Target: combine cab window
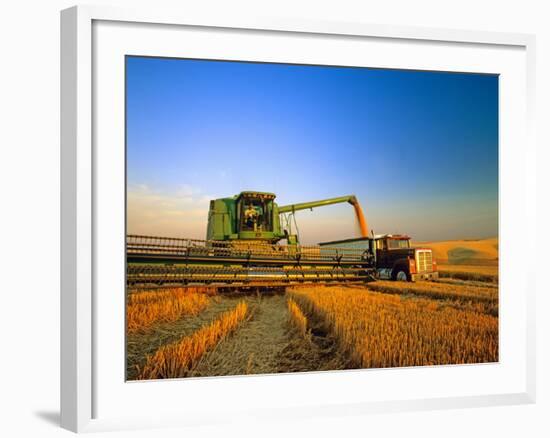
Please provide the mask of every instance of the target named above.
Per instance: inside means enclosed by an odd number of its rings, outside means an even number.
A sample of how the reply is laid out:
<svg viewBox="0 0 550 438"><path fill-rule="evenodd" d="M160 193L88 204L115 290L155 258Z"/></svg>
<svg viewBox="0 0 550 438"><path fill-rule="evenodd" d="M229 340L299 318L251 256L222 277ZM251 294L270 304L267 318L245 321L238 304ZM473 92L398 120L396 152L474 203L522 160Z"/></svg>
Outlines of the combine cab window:
<svg viewBox="0 0 550 438"><path fill-rule="evenodd" d="M391 249L397 249L408 248L410 247L409 240L401 239L388 239L388 248Z"/></svg>
<svg viewBox="0 0 550 438"><path fill-rule="evenodd" d="M271 221L272 213L272 200L252 198L243 198L240 203L240 231L252 231L257 232L272 231L272 225Z"/></svg>

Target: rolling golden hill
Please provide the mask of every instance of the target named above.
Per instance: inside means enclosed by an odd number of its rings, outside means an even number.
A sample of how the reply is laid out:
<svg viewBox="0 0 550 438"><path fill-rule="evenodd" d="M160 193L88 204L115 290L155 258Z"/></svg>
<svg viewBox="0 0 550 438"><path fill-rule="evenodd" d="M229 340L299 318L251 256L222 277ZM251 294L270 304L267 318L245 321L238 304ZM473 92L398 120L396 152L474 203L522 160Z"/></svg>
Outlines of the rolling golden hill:
<svg viewBox="0 0 550 438"><path fill-rule="evenodd" d="M413 246L418 247L426 247L431 248L438 263L455 264L482 265L494 265L498 264L498 238L493 238L474 240L459 240L426 242L413 242Z"/></svg>

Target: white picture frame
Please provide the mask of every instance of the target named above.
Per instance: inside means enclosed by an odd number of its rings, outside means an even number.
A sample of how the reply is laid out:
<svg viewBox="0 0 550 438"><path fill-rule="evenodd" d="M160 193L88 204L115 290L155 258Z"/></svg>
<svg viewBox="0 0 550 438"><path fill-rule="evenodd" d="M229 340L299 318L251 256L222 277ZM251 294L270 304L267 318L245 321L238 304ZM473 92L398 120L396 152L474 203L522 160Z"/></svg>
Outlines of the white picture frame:
<svg viewBox="0 0 550 438"><path fill-rule="evenodd" d="M521 165L513 181L509 173L500 173L501 204L506 205L508 199L523 197L523 211L509 214L501 208L501 231L513 230L516 225L527 219L527 229L535 231L535 146L533 136L534 68L535 38L531 35L437 29L355 23L323 22L275 18L198 16L191 12L123 9L100 6L79 6L61 11L61 426L74 432L197 424L225 421L233 417L309 417L313 415L335 415L528 403L535 401L535 313L534 306L535 276L527 264L519 264L512 274L501 275L501 286L512 284L520 290L509 304L521 313L515 328L517 365L513 374L514 385L498 387L483 393L476 393L466 388L461 392L418 397L414 391L391 391L389 398L362 399L360 394L347 399L345 388L352 388L366 372L370 379L389 372L396 381L415 372L419 382L439 373L442 380L456 371L439 371L438 366L418 370L364 370L345 374L327 373L306 376L302 374L282 378L261 376L240 378L192 379L188 385L190 391L218 392L241 390L246 395L250 381L264 392L275 391L271 379L278 379L274 385L318 385L326 381L328 394L335 387L344 388L328 402L317 394L315 401L297 395L295 405L274 394L270 404L262 404L261 395L257 395L256 404L226 411L211 405L208 413L197 398L196 409L192 414L182 408L167 412L160 406L148 416L119 414L98 415L103 409L100 395L109 391L103 371L108 365L100 353L105 338L100 330L103 301L97 301L98 286L114 279L102 267L104 242L98 236L103 232L98 204L102 202L102 188L109 176L124 177L124 167L106 167L96 152L98 138L111 141L95 128L102 116L97 76L104 73L94 63L102 54L106 38L112 38L113 52L105 56L118 56L127 49L115 41L117 31L98 32L93 28L100 23L130 24L134 27L148 26L155 32L181 27L207 34L229 29L237 32L240 39L251 41L268 31L273 37L338 38L342 41L383 41L389 44L455 46L514 52L510 59L510 68L518 70L520 79L526 79L511 101L520 103L520 118L504 114L501 118L513 132L503 134L503 140L510 147L501 159L501 168L508 169L515 162ZM510 237L500 250L505 259L502 263L514 264L513 251L519 243L510 232ZM460 369L472 375L497 371L477 365ZM535 249L533 232L522 236L523 251ZM179 382L161 382L163 391L171 391ZM127 383L134 398L140 391L139 385ZM119 403L117 392L113 390L114 403ZM506 103L507 95L504 89L501 95ZM506 359L496 366L506 367ZM115 258L109 263L119 265Z"/></svg>

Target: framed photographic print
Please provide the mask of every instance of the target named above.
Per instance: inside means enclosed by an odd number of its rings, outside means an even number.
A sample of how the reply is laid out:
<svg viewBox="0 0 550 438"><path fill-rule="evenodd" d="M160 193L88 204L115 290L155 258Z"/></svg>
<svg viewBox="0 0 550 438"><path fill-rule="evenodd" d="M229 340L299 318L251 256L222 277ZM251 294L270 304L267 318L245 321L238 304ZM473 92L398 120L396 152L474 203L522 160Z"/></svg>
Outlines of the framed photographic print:
<svg viewBox="0 0 550 438"><path fill-rule="evenodd" d="M523 252L534 243L534 189L534 147L531 135L534 41L533 36L354 24L207 17L92 7L75 7L62 12L62 427L77 431L210 423L249 416L272 418L534 402L533 275Z"/></svg>

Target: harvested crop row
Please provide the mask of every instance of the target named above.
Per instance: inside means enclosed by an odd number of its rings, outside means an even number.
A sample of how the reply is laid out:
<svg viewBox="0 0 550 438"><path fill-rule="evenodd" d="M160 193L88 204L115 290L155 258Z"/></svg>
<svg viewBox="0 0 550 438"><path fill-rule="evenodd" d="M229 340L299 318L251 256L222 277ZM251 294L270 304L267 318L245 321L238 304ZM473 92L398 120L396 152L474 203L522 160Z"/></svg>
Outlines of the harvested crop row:
<svg viewBox="0 0 550 438"><path fill-rule="evenodd" d="M192 287L184 288L181 287L177 288L167 288L148 290L139 290L129 291L127 298L127 304L145 304L164 300L171 297L176 294L193 293L199 294L200 293L210 296L215 295L216 293L214 288L200 287Z"/></svg>
<svg viewBox="0 0 550 438"><path fill-rule="evenodd" d="M465 272L482 274L489 275L498 275L499 268L498 264L478 265L456 264L439 264L439 269L449 272Z"/></svg>
<svg viewBox="0 0 550 438"><path fill-rule="evenodd" d="M416 286L409 287L410 284L392 282L387 285L379 284L384 282L376 282L378 283L369 284L368 289L378 292L403 296L404 298L425 299L435 300L434 305L441 307L446 306L465 311L481 313L498 317L499 313L498 290L494 290L494 298L485 296L478 296L465 293L453 293L452 285L449 291L424 288L412 289ZM441 286L450 286L450 285L441 284ZM437 284L430 283L435 287ZM458 286L459 288L464 286Z"/></svg>
<svg viewBox="0 0 550 438"><path fill-rule="evenodd" d="M487 287L459 285L431 282L420 282L416 283L388 281L378 281L368 284L368 288L375 291L387 293L395 293L399 294L410 293L420 295L427 298L444 299L455 299L497 302L498 298L498 290L493 287Z"/></svg>
<svg viewBox="0 0 550 438"><path fill-rule="evenodd" d="M292 326L296 328L303 337L305 337L307 332L307 319L303 313L300 308L292 298L287 299L287 303L289 314L289 321Z"/></svg>
<svg viewBox="0 0 550 438"><path fill-rule="evenodd" d="M190 292L184 289L171 289L160 292L141 292L130 297L126 309L127 325L127 329L130 333L145 329L158 322L167 322L174 321L184 316L191 315L196 315L208 306L210 299L206 294Z"/></svg>
<svg viewBox="0 0 550 438"><path fill-rule="evenodd" d="M443 284L453 285L457 286L480 287L490 288L497 289L499 287L497 283L482 282L480 281L464 280L453 278L445 277L441 277L437 279L432 281L436 283Z"/></svg>
<svg viewBox="0 0 550 438"><path fill-rule="evenodd" d="M146 364L138 373L137 379L153 379L185 377L203 355L207 351L215 346L229 334L234 331L245 318L249 307L242 300L235 308L222 314L218 319L214 320L211 324L200 329L190 336L183 337L180 341L160 347L152 356L148 356Z"/></svg>
<svg viewBox="0 0 550 438"><path fill-rule="evenodd" d="M498 267L494 266L479 266L457 265L439 265L439 273L440 277L448 278L452 278L469 281L476 281L494 283L498 283Z"/></svg>
<svg viewBox="0 0 550 438"><path fill-rule="evenodd" d="M383 294L364 290L333 287L322 288L318 287L310 289L296 289L290 292L290 296L309 314L317 314L324 320L330 330L335 334L342 349L361 367L368 368L492 362L498 361L498 319L491 316L473 312L462 311L447 307L440 308L437 302L424 299L402 300L400 296Z"/></svg>

